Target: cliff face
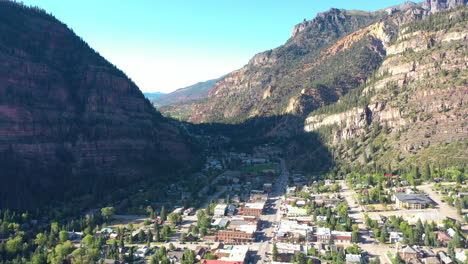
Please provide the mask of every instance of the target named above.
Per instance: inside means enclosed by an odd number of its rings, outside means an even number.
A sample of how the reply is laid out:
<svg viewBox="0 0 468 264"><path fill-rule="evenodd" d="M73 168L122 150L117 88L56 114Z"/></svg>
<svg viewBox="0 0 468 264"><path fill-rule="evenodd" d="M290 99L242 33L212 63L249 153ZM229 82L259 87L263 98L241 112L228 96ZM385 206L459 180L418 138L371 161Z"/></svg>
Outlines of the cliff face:
<svg viewBox="0 0 468 264"><path fill-rule="evenodd" d="M209 92L208 99L203 102L191 105L189 121L198 122L214 121L225 122L236 122L257 116L270 116L280 114L293 114L301 115L323 105L333 102L342 95L363 83L366 79L368 74L380 64L382 57L381 41L376 37L368 32L363 33L335 48L331 48L337 41L356 31L364 28L374 23L385 16L385 12L373 13L332 9L294 28L291 38L281 47L255 55L246 66L239 70L231 73L217 82Z"/></svg>
<svg viewBox="0 0 468 264"><path fill-rule="evenodd" d="M378 70L376 76L359 89L341 99L338 103L312 113L305 121L304 130L308 132L313 131L328 131L330 146L335 149L335 155L348 162L352 161L369 162L369 158L379 166L391 164L396 167L403 160L410 162L427 162L449 164L462 164L467 162L466 141L468 130L465 123L468 114L466 107L468 100L466 43L467 39L467 7L440 12L424 19L405 24L400 26L398 37L385 48L387 56ZM344 146L354 145L354 153L346 152ZM451 152L449 160L444 154L445 150Z"/></svg>
<svg viewBox="0 0 468 264"><path fill-rule="evenodd" d="M144 97L135 84L120 71L94 51L61 22L40 10L29 8L7 1L0 1L0 182L0 206L29 207L50 199L61 199L105 186L110 190L115 186L121 186L150 174L163 178L173 169L190 160L192 153L185 138L176 127L160 115Z"/></svg>

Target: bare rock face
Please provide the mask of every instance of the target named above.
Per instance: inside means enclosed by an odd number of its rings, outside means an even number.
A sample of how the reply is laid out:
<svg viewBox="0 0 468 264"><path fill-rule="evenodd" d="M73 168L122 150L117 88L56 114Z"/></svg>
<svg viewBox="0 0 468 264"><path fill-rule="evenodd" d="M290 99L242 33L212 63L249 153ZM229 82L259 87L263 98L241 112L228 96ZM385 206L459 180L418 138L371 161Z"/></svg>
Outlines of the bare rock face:
<svg viewBox="0 0 468 264"><path fill-rule="evenodd" d="M0 1L0 182L0 207L30 207L50 199L62 199L95 187L97 182L109 184L109 190L116 186L121 186L148 175L164 178L169 172L188 164L193 155L189 144L178 128L160 115L144 97L136 85L119 70L94 51L62 23L42 11L25 7L10 1Z"/></svg>
<svg viewBox="0 0 468 264"><path fill-rule="evenodd" d="M466 75L467 65L464 59L468 34L466 27L466 7L443 14L436 14L440 22L448 25L449 30L440 27L434 31L424 19L405 28L395 40L385 47L387 56L377 71L376 77L364 86L362 92L353 96L367 98L365 106L345 99L331 106L329 112L323 111L313 113L305 120L304 129L307 132L323 130L328 132L330 146L338 147L344 144L364 145L370 133L368 128L375 125L387 128L387 134L375 141L383 140L382 149L396 153L401 157L417 158L441 160L436 151L428 149L433 146L438 150L451 144L466 144L466 137L468 130L465 125L467 113L468 91L466 84ZM460 145L451 150L455 162L466 162L466 152ZM383 158L375 157L374 161L381 164L388 164L388 158L383 150Z"/></svg>
<svg viewBox="0 0 468 264"><path fill-rule="evenodd" d="M429 10L431 14L432 13L435 13L448 8L454 8L458 7L462 5L466 5L467 4L467 0L426 0L426 2L424 2L423 7Z"/></svg>

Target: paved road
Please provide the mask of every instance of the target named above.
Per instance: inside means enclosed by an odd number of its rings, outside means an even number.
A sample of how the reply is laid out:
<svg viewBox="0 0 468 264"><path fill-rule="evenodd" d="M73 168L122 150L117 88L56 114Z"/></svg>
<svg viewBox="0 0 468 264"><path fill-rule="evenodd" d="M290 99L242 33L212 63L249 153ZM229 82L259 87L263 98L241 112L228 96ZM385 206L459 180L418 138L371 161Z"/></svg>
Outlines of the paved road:
<svg viewBox="0 0 468 264"><path fill-rule="evenodd" d="M370 257L379 257L382 264L383 263L388 263L386 256L385 258L386 253L393 250L387 245L380 245L374 238L370 238L367 234L367 230L365 224L365 219L362 206L360 206L355 197L355 192L346 185L344 181L340 181L341 190L340 195L344 197L347 202L349 206L349 215L359 227L360 232L360 236L359 247L369 253Z"/></svg>
<svg viewBox="0 0 468 264"><path fill-rule="evenodd" d="M280 159L281 171L281 175L274 184L273 192L271 192L267 203L269 208L264 215L261 216L262 225L265 227L262 231L262 234L259 242L253 243L251 246L251 250L256 252L256 257L250 262L255 263L271 263L271 254L274 237L274 228L273 224L277 224L281 218L280 210L281 201L280 197L285 193L287 184L288 184L289 173L284 159Z"/></svg>

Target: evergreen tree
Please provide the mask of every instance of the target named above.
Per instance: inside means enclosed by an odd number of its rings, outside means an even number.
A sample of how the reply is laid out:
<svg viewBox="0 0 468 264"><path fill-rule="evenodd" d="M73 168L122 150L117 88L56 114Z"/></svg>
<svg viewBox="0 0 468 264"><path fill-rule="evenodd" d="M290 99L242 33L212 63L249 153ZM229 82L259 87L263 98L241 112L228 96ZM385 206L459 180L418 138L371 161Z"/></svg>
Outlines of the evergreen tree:
<svg viewBox="0 0 468 264"><path fill-rule="evenodd" d="M278 257L278 253L279 255L276 243L273 245L272 254L272 256L274 261L277 261Z"/></svg>

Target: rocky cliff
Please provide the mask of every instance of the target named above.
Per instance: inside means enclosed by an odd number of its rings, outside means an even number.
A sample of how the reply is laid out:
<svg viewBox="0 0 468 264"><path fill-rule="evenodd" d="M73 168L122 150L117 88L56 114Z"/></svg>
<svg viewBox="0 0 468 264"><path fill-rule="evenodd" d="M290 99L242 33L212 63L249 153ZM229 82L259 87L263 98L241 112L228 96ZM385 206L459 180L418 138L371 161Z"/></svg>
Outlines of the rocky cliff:
<svg viewBox="0 0 468 264"><path fill-rule="evenodd" d="M329 144L334 149L336 157L349 162L374 163L379 166L397 166L401 163L426 162L442 165L466 164L468 131L466 127L467 105L468 100L466 43L468 33L467 6L438 12L423 19L400 25L397 38L384 47L387 55L375 76L364 85L341 99L338 103L313 112L305 121L304 131L325 131L329 136Z"/></svg>
<svg viewBox="0 0 468 264"><path fill-rule="evenodd" d="M178 168L186 167L192 157L190 146L177 127L160 115L144 97L136 85L123 73L94 51L65 25L43 11L8 1L0 1L0 182L0 207L30 207L47 201L67 199L73 195L99 191L111 191L114 187L123 186L149 175L163 179Z"/></svg>
<svg viewBox="0 0 468 264"><path fill-rule="evenodd" d="M337 41L356 31L367 27L385 16L385 12L366 12L332 9L318 15L313 19L295 27L292 36L283 46L255 55L246 66L239 70L231 73L217 82L210 91L207 100L192 105L189 120L195 122L217 121L222 122L239 122L255 116L269 116L281 114L293 114L301 115L321 106L336 101L339 97L363 83L371 72L381 63L382 55L381 42L374 35L363 33L350 38L340 46L331 48Z"/></svg>

